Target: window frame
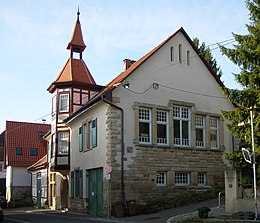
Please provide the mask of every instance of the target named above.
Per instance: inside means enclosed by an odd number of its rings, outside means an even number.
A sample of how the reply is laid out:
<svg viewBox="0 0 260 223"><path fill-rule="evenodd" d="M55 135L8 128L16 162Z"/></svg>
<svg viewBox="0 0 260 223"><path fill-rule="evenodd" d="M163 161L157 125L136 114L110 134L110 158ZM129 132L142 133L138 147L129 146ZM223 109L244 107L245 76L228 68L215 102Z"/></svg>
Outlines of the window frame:
<svg viewBox="0 0 260 223"><path fill-rule="evenodd" d="M59 132L58 133L58 137L57 135L58 140L57 145L58 149L57 147L57 155L68 155L69 153L69 140L70 134L69 136L69 131L61 131ZM63 150L66 151L63 149L59 147L63 146L62 144L63 140L60 139L65 139L66 139L66 137L62 138L61 138L61 134L67 134L67 139L68 140L64 140L64 144L66 141L67 147L67 152L63 152Z"/></svg>
<svg viewBox="0 0 260 223"><path fill-rule="evenodd" d="M93 148L97 147L97 118L93 118L91 121L90 128L90 142L91 148ZM95 123L95 126L92 125Z"/></svg>
<svg viewBox="0 0 260 223"><path fill-rule="evenodd" d="M138 130L139 128L138 140L140 144L146 144L148 145L152 143L152 110L151 108L139 107L138 112ZM142 141L141 138L146 138L144 137L146 136L141 136L140 129L140 123L143 123L148 124L149 130L148 137L145 137L150 139L148 140L150 141ZM140 118L140 115L143 115L141 114L140 113L141 110L146 111L148 111L149 117L149 119L144 119Z"/></svg>
<svg viewBox="0 0 260 223"><path fill-rule="evenodd" d="M206 121L205 116L201 115L195 115L195 144L196 148L205 148L206 139L206 135L205 133L206 131L205 132L206 127L205 122L206 124L205 119ZM202 140L203 145L197 145L197 130L202 130L203 142ZM204 125L198 125L197 122L198 124L197 119L198 117L202 118L202 124Z"/></svg>
<svg viewBox="0 0 260 223"><path fill-rule="evenodd" d="M156 175L156 185L159 187L163 187L167 186L167 172L165 171L158 171Z"/></svg>
<svg viewBox="0 0 260 223"><path fill-rule="evenodd" d="M16 156L22 156L22 147L16 147Z"/></svg>
<svg viewBox="0 0 260 223"><path fill-rule="evenodd" d="M68 112L69 110L69 99L70 101L69 97L69 93L62 93L60 94L59 95L59 112ZM61 98L65 96L67 96L66 103L65 107L62 102L64 99Z"/></svg>
<svg viewBox="0 0 260 223"><path fill-rule="evenodd" d="M191 145L191 108L186 106L173 105L173 126L174 129L173 134L174 146L183 147L190 147ZM184 140L183 135L183 122L184 122L187 121L188 123L188 127L187 131L188 137L188 144L184 144L183 141ZM179 133L180 137L179 140L179 144L176 143L175 130L175 126L174 128L175 123L174 123L175 121L179 121ZM187 109L188 113L188 118L182 117L183 115L183 109ZM178 108L179 110L179 116L175 116L175 112L174 111L175 108Z"/></svg>
<svg viewBox="0 0 260 223"><path fill-rule="evenodd" d="M83 128L84 130L84 125L83 125L79 127L78 132L78 136L79 140L78 138L79 146L79 152L82 152L84 147L84 142L83 137L84 139L83 135L84 137L83 130L84 132Z"/></svg>
<svg viewBox="0 0 260 223"><path fill-rule="evenodd" d="M206 186L207 184L207 173L205 172L198 172L197 178L198 182L198 186Z"/></svg>
<svg viewBox="0 0 260 223"><path fill-rule="evenodd" d="M38 149L36 148L30 148L30 156L38 156Z"/></svg>
<svg viewBox="0 0 260 223"><path fill-rule="evenodd" d="M169 112L161 109L157 109L156 112L156 128L157 134L156 141L157 145L167 145L165 146L169 145ZM165 137L166 141L165 143L159 142L158 141L159 137L158 139L158 125L164 125L166 129L166 135ZM159 112L167 114L165 116L166 121L164 121L158 120L158 114Z"/></svg>
<svg viewBox="0 0 260 223"><path fill-rule="evenodd" d="M219 141L220 143L219 134L219 130L220 132L219 125L219 118L210 116L209 119L209 145L210 149L216 149L216 150L220 148ZM211 131L215 131L216 133L216 142L217 146L215 147L212 146L211 133ZM212 119L216 120L216 127L211 125L212 123L211 119L212 121Z"/></svg>
<svg viewBox="0 0 260 223"><path fill-rule="evenodd" d="M177 171L179 172L175 172L175 186L190 186L190 173L188 172L181 172ZM186 181L188 182L183 182Z"/></svg>

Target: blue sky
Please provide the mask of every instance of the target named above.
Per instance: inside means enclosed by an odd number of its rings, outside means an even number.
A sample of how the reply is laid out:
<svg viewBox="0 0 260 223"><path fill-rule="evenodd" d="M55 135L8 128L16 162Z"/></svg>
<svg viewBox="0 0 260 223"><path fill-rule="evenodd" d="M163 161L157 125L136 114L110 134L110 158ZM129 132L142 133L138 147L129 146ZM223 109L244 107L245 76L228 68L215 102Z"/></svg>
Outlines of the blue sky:
<svg viewBox="0 0 260 223"><path fill-rule="evenodd" d="M5 130L5 120L33 122L41 122L43 116L49 124L51 105L51 95L46 89L55 80L69 56L69 51L65 49L71 37L76 18L78 5L81 13L80 19L85 43L87 47L84 52L83 57L94 78L99 85L104 85L120 73L123 69L123 60L127 58L137 60L182 26L191 38L197 37L208 45L214 44L232 38L232 32L240 34L248 33L245 26L248 22L248 11L243 0L114 0L43 0L1 0L0 7L0 47L1 51L0 58L0 92L1 98L0 121L0 132ZM227 86L233 88L238 88L232 73L239 73L238 68L231 63L228 58L222 55L219 50L215 48L212 52L224 72L222 79Z"/></svg>

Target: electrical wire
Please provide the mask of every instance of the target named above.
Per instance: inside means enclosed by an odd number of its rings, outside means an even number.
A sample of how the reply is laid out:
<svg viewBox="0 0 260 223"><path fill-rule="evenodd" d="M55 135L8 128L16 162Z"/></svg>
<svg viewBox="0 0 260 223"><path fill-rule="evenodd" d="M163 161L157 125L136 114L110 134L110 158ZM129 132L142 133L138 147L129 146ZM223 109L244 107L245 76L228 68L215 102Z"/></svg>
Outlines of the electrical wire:
<svg viewBox="0 0 260 223"><path fill-rule="evenodd" d="M137 79L142 78L147 76L165 69L169 67L174 66L179 64L179 62L177 63L173 63L167 66L161 68L157 70L153 71L149 73L144 74L135 78L130 79L129 81L132 81ZM158 84L159 86L174 90L175 90L187 93L195 94L203 96L213 97L218 98L226 98L224 97L220 97L212 95L208 95L194 92L191 92L179 89ZM53 114L52 112L51 112L32 121L13 129L9 130L8 133L29 125L41 119ZM220 45L222 43L226 43L221 46L223 46L228 45L234 42L235 42L234 38L230 39L211 44L206 47L208 47L216 45ZM153 85L150 85L145 91L141 92L136 92L127 88L127 90L133 93L138 94L143 94L145 93L152 88ZM192 59L198 56L203 55L203 53L199 53L189 58ZM219 46L209 50L212 51L220 48L219 47ZM182 62L188 61L187 60L187 59L183 59ZM39 124L43 124L41 123L36 123ZM66 108L68 106L67 104ZM84 99L86 98L81 98Z"/></svg>

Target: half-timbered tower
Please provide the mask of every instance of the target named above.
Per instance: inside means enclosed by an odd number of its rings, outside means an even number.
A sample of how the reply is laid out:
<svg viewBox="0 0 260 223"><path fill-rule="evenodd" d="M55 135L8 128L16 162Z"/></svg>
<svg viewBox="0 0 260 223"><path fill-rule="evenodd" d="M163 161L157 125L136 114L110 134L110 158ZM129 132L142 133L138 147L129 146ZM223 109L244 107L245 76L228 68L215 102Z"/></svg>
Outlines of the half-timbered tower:
<svg viewBox="0 0 260 223"><path fill-rule="evenodd" d="M64 119L68 117L77 110L84 104L90 100L102 87L97 85L96 84L88 68L82 58L83 51L85 50L86 46L83 39L79 16L80 14L78 10L77 18L71 40L68 44L67 48L70 52L70 56L57 78L47 89L52 95L52 113L51 130L49 154L50 182L50 206L56 209L67 207L68 193L68 187L67 178L70 167L70 131L63 121Z"/></svg>

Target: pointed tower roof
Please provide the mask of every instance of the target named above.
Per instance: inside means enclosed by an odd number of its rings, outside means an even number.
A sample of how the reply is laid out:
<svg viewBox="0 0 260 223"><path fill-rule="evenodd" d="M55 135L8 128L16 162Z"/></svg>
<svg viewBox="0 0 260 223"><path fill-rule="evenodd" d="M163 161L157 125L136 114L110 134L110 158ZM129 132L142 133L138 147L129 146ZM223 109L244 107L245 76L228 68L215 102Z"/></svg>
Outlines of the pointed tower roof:
<svg viewBox="0 0 260 223"><path fill-rule="evenodd" d="M81 29L79 18L80 14L78 10L77 16L77 20L74 29L71 41L69 43L67 49L71 50L71 57L69 58L56 79L48 88L47 90L51 93L53 93L57 87L60 88L69 87L73 86L74 87L78 86L93 89L100 89L101 86L96 85L95 81L84 61L82 59L82 53L84 50L86 46L85 46L82 34ZM80 55L80 59L74 59L73 56L73 52L81 54Z"/></svg>
<svg viewBox="0 0 260 223"><path fill-rule="evenodd" d="M86 46L83 39L82 33L81 26L79 18L80 13L78 9L77 16L77 20L75 24L74 29L71 40L70 41L68 44L67 49L73 51L73 52L77 52L79 53L83 52L86 47Z"/></svg>

